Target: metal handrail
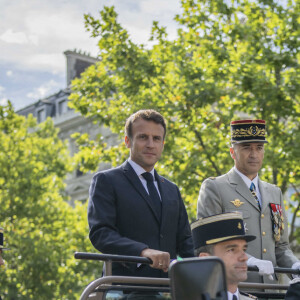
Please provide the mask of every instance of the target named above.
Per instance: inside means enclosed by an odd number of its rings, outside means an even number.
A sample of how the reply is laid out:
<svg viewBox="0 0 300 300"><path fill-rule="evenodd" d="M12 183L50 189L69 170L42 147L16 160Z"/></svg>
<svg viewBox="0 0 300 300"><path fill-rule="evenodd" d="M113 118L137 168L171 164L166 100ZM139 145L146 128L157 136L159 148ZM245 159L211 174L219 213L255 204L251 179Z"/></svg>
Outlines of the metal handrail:
<svg viewBox="0 0 300 300"><path fill-rule="evenodd" d="M84 252L75 252L74 257L77 259L93 260L97 260L104 261L105 263L105 272L104 276L111 276L112 274L112 262L120 262L135 263L148 264L152 264L152 260L150 258L135 256L116 255L108 254L90 253Z"/></svg>
<svg viewBox="0 0 300 300"><path fill-rule="evenodd" d="M119 262L136 263L151 264L152 260L149 258L137 256L128 256L122 255L104 254L95 253L81 252L75 252L74 257L77 259L95 260L108 261Z"/></svg>
<svg viewBox="0 0 300 300"><path fill-rule="evenodd" d="M80 297L80 300L87 300L90 294L95 291L95 289L101 285L108 284L112 284L116 283L121 284L137 284L158 285L164 285L169 286L170 284L170 279L168 278L159 278L139 277L117 276L106 276L97 279L91 282L84 290ZM152 288L155 290L155 287Z"/></svg>
<svg viewBox="0 0 300 300"><path fill-rule="evenodd" d="M133 284L156 285L161 285L170 286L170 279L168 278L135 277L123 276L112 276L112 262L140 263L145 264L151 264L152 260L149 258L135 256L115 255L109 254L89 253L83 252L75 252L74 256L76 259L95 260L105 261L105 270L106 272L104 276L93 281L87 286L81 295L80 300L84 300L88 299L88 295L95 291L96 288L102 285L107 284ZM287 290L290 285L278 284L252 283L245 282L239 283L239 288L248 289L257 289L282 290ZM300 270L291 269L287 268L282 268L274 267L274 273L300 274ZM248 271L258 272L260 270L256 267L252 266L248 266Z"/></svg>
<svg viewBox="0 0 300 300"><path fill-rule="evenodd" d="M299 269L285 268L278 267L274 267L274 273L280 273L291 274L300 275L300 271ZM259 271L258 267L254 266L248 266L248 271L252 271L257 272Z"/></svg>
<svg viewBox="0 0 300 300"><path fill-rule="evenodd" d="M118 276L106 276L97 279L91 282L84 290L81 295L80 300L87 300L90 294L94 292L99 287L103 285L120 284L135 284L152 285L156 285L152 287L155 292L157 289L157 285L163 286L170 286L170 278L160 278L140 277ZM274 284L250 283L243 282L239 284L239 288L254 289L259 289L280 290L287 290L290 285Z"/></svg>
<svg viewBox="0 0 300 300"><path fill-rule="evenodd" d="M287 290L289 286L290 285L280 284L274 284L258 283L242 282L238 284L239 288L248 289L266 289L283 290Z"/></svg>
<svg viewBox="0 0 300 300"><path fill-rule="evenodd" d="M108 254L91 253L85 252L75 252L74 257L77 259L94 260L98 260L108 262L122 262L133 263L152 264L152 260L150 258L135 256L116 255ZM274 272L276 273L280 273L291 274L300 275L300 270L298 269L286 268L274 267ZM254 266L248 266L248 271L252 271L257 272L259 271L258 267Z"/></svg>

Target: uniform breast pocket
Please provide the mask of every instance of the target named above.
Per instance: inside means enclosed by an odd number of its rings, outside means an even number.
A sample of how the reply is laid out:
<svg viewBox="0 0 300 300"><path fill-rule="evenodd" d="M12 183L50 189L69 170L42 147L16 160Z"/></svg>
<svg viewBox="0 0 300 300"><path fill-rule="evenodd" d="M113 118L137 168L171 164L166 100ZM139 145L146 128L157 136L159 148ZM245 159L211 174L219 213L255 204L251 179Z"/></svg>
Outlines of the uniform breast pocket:
<svg viewBox="0 0 300 300"><path fill-rule="evenodd" d="M235 208L229 207L231 208L226 208L225 212L238 212L242 214L243 218L243 219L247 219L251 217L251 212L246 208L244 208L244 209L240 207L238 209L237 207Z"/></svg>
<svg viewBox="0 0 300 300"><path fill-rule="evenodd" d="M242 210L238 211L241 212L243 217L243 219L247 219L251 218L251 212L247 210Z"/></svg>

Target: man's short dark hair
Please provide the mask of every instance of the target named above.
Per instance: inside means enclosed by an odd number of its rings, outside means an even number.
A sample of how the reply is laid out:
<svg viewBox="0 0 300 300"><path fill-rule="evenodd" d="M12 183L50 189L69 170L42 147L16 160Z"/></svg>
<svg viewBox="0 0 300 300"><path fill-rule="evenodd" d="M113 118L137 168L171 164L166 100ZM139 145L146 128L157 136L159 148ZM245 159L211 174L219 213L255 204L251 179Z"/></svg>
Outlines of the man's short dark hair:
<svg viewBox="0 0 300 300"><path fill-rule="evenodd" d="M214 244L210 245L208 245L202 246L194 250L194 253L195 257L198 257L200 253L207 253L211 255L214 255Z"/></svg>
<svg viewBox="0 0 300 300"><path fill-rule="evenodd" d="M163 126L164 130L164 134L163 137L165 140L166 132L166 124L164 119L162 115L156 111L151 109L146 109L148 110L140 110L130 116L127 120L125 126L125 133L131 140L132 136L132 124L136 121L142 118L144 120L148 121L152 121Z"/></svg>

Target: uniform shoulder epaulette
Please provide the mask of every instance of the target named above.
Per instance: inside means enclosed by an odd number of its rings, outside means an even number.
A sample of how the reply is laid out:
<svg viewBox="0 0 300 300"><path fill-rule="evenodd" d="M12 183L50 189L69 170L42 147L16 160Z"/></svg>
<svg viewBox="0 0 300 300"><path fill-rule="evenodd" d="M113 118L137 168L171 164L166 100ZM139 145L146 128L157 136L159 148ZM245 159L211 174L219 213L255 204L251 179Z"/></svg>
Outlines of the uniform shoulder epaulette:
<svg viewBox="0 0 300 300"><path fill-rule="evenodd" d="M216 177L210 177L208 178L214 180Z"/></svg>
<svg viewBox="0 0 300 300"><path fill-rule="evenodd" d="M248 297L252 299L259 299L257 297L247 293L243 292L240 291L240 294Z"/></svg>

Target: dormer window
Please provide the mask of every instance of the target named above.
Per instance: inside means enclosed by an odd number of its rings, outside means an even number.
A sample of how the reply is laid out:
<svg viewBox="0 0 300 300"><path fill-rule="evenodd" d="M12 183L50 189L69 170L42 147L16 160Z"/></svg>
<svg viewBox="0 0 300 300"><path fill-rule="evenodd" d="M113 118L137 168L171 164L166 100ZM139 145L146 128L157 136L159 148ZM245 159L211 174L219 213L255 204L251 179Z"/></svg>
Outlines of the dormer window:
<svg viewBox="0 0 300 300"><path fill-rule="evenodd" d="M45 109L41 109L37 111L37 119L38 123L40 123L44 121L45 121L46 118Z"/></svg>
<svg viewBox="0 0 300 300"><path fill-rule="evenodd" d="M64 101L60 101L58 104L58 111L59 115L61 115L67 112L68 109L67 102L66 100L62 100Z"/></svg>

